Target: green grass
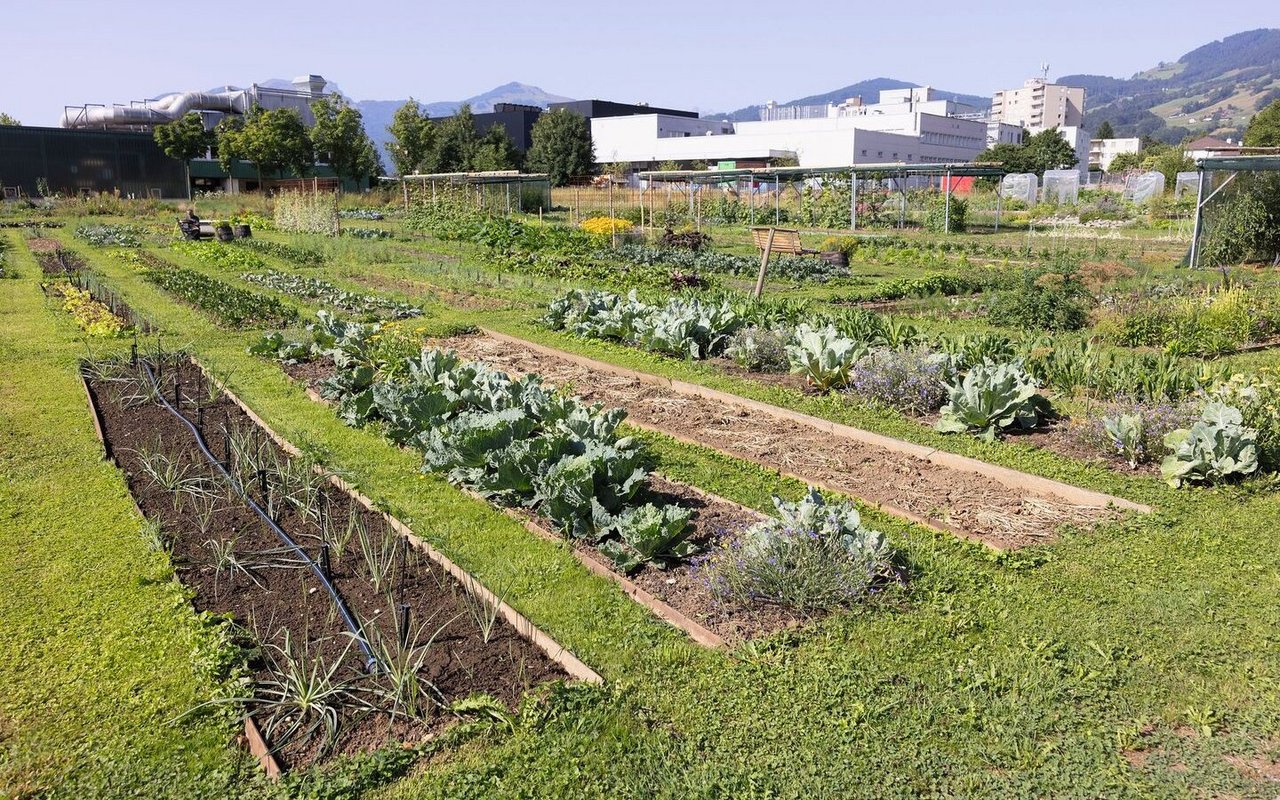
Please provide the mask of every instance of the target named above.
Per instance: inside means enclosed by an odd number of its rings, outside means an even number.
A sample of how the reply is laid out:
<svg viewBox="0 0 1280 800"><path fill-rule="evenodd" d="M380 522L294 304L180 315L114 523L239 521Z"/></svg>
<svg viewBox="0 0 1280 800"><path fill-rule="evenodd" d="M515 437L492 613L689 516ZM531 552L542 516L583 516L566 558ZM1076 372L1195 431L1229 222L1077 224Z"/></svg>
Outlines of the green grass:
<svg viewBox="0 0 1280 800"><path fill-rule="evenodd" d="M175 721L182 713L218 692L216 677L226 656L217 631L195 617L163 556L149 552L141 534L142 524L118 471L103 460L78 375L78 359L87 352L72 321L47 307L38 286L39 268L14 239L11 259L23 271L21 279L0 281L0 526L0 617L5 645L0 665L0 794L48 793L71 797L190 797L222 794L247 775L247 766L228 745L235 726L227 714L203 713Z"/></svg>
<svg viewBox="0 0 1280 800"><path fill-rule="evenodd" d="M327 449L331 462L480 578L512 586L507 599L605 675L610 686L558 698L542 719L518 725L513 733L482 737L374 794L384 798L595 797L1098 797L1275 796L1275 785L1247 768L1276 760L1280 719L1280 551L1273 545L1280 500L1261 487L1173 492L1152 479L1124 476L1015 444L986 445L964 437L942 437L906 419L752 384L691 364L542 331L528 324L529 311L480 312L431 304L432 324L473 321L594 357L731 391L1155 504L1159 512L1068 535L1051 545L1002 556L869 512L867 521L887 531L911 562L911 585L861 609L725 653L704 652L653 620L605 580L589 575L562 549L534 538L497 512L416 471L418 461L368 431L348 429L284 378L276 366L243 353L253 334L228 332L141 281L130 269L94 250L82 249L126 299L220 368L232 370L234 389L285 437ZM766 508L771 492L794 496L802 487L746 462L645 434L662 470L748 505ZM347 267L327 266L309 274L339 277ZM58 478L52 487L90 486ZM411 266L371 264L372 272Z"/></svg>

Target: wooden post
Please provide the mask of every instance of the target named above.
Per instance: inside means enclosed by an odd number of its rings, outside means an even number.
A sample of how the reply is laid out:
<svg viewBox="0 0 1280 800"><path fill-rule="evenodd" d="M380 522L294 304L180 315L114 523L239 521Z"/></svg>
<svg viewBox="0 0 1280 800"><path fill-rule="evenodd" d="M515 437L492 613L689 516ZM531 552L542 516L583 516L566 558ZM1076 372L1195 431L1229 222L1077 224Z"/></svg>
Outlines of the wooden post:
<svg viewBox="0 0 1280 800"><path fill-rule="evenodd" d="M409 196L408 185L407 180L402 180L404 203L405 210L408 211L409 209Z"/></svg>
<svg viewBox="0 0 1280 800"><path fill-rule="evenodd" d="M776 230L776 228L770 228L766 241L756 282L753 292L753 298L758 299L762 296L765 281L767 266L771 254L771 250Z"/></svg>
<svg viewBox="0 0 1280 800"><path fill-rule="evenodd" d="M614 219L614 183L611 175L609 182L608 196L610 224L611 226L611 244L615 249L617 246L617 242L616 229Z"/></svg>
<svg viewBox="0 0 1280 800"><path fill-rule="evenodd" d="M850 188L851 192L850 215L850 231L856 231L857 219L857 183L856 170L852 170Z"/></svg>

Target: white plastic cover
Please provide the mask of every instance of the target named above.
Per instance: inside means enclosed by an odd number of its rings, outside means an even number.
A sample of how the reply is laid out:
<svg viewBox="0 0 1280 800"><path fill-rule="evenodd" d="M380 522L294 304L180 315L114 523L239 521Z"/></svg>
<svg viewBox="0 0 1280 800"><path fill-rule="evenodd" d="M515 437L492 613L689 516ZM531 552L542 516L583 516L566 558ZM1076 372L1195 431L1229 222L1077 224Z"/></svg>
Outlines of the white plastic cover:
<svg viewBox="0 0 1280 800"><path fill-rule="evenodd" d="M1125 198L1137 204L1143 204L1148 202L1153 198L1163 195L1165 188L1165 177L1161 172L1150 171L1129 176L1126 180L1124 194Z"/></svg>
<svg viewBox="0 0 1280 800"><path fill-rule="evenodd" d="M1071 168L1070 170L1046 170L1044 174L1043 191L1043 202L1050 203L1075 205L1078 201L1078 197L1080 182L1080 172Z"/></svg>
<svg viewBox="0 0 1280 800"><path fill-rule="evenodd" d="M1177 172L1176 177L1174 193L1175 199L1180 199L1185 192L1189 192L1194 197L1198 191L1200 173L1196 171Z"/></svg>
<svg viewBox="0 0 1280 800"><path fill-rule="evenodd" d="M1012 173L1004 176L1000 184L999 190L1001 197L1007 200L1022 200L1028 205L1033 205L1037 202L1038 182L1037 175L1030 173Z"/></svg>

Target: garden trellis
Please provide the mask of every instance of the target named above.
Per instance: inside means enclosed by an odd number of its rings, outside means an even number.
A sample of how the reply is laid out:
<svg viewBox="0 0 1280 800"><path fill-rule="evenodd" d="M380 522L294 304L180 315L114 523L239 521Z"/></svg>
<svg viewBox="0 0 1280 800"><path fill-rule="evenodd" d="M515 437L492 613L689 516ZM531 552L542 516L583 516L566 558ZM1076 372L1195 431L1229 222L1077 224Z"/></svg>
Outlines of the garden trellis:
<svg viewBox="0 0 1280 800"><path fill-rule="evenodd" d="M543 173L523 173L513 170L507 171L441 173L412 174L403 176L379 178L385 182L397 182L401 184L405 208L409 208L409 188L411 183L417 183L424 194L430 191L433 202L439 193L448 189L460 187L474 193L480 209L502 209L506 215L532 209L533 203L526 203L526 190L538 193L537 208L549 208L551 203L549 174Z"/></svg>

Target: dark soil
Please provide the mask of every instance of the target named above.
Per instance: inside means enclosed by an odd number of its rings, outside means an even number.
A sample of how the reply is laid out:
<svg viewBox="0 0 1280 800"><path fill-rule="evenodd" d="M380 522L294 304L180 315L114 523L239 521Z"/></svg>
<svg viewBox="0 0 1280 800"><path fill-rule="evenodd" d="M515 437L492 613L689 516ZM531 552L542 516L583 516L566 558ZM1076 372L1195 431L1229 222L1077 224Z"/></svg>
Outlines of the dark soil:
<svg viewBox="0 0 1280 800"><path fill-rule="evenodd" d="M146 518L159 524L179 580L192 591L195 610L229 615L258 649L248 663L259 698L273 681L272 654L278 655L287 634L295 652L339 666L337 675L376 710L357 710L358 703L345 704L339 735L329 747L320 736L272 742L283 765L294 768L320 762L332 755L372 750L391 742L420 740L445 726L452 716L439 707L420 720L389 714L389 703L375 691L385 680L366 673L364 653L355 645L323 584L198 453L194 435L161 405L137 399L144 376L124 364L116 374L91 376L90 392L102 423L107 450L126 473L129 487ZM318 493L304 506L330 521L330 541L353 519L364 525L374 546L388 542L397 562L389 586L375 592L357 536L331 550L332 582L368 638L395 647L399 605L408 605L411 637L424 645L434 637L418 675L433 686L442 705L476 693L487 693L512 707L531 686L567 677L562 668L498 617L486 643L477 617L468 611L462 586L393 531L379 514L367 510L326 481L314 481ZM257 437L255 447L283 462L287 458L236 405L219 392L210 393L200 370L188 361L167 362L158 380L172 402L176 375L183 414L192 423L201 418L209 449L220 462L229 456L225 430ZM249 495L274 514L278 523L312 559L319 559L324 530L319 522L282 498L286 489L273 487L269 504L254 476L246 476ZM212 512L202 520L202 503L186 493L173 493L152 482L144 469L144 454L165 453L182 465L187 476L217 497ZM215 567L214 548L230 543L244 570ZM272 708L259 705L254 714L265 729Z"/></svg>
<svg viewBox="0 0 1280 800"><path fill-rule="evenodd" d="M39 248L32 243L39 242L50 242L54 240L35 239L27 241L44 274L51 276L65 277L85 269L87 265L82 258L72 251L61 249L60 244L54 241L54 248Z"/></svg>

